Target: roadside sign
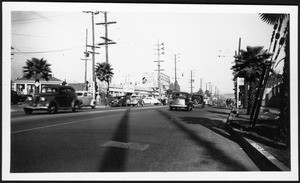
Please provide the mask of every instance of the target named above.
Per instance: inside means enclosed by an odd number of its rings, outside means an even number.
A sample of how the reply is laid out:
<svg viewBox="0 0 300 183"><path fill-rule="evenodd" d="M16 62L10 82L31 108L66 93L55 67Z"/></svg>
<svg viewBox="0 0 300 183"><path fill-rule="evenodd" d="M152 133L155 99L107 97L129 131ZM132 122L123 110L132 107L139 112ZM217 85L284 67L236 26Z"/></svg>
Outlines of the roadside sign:
<svg viewBox="0 0 300 183"><path fill-rule="evenodd" d="M245 85L244 84L244 78L238 78L238 80L239 86Z"/></svg>
<svg viewBox="0 0 300 183"><path fill-rule="evenodd" d="M40 86L40 82L35 82L35 86L37 87Z"/></svg>

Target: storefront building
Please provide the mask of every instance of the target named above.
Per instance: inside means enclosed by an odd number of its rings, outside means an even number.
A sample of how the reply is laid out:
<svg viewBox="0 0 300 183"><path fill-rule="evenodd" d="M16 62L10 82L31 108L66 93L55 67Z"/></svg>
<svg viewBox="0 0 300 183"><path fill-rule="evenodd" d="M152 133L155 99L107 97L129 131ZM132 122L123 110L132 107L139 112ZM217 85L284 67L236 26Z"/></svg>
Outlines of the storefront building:
<svg viewBox="0 0 300 183"><path fill-rule="evenodd" d="M23 95L29 95L34 93L36 88L35 85L36 85L35 80L34 78L27 79L25 78L18 78L12 81L12 90L17 92L18 94ZM54 77L53 77L48 81L47 81L44 79L40 79L39 86L42 86L38 88L40 89L40 92L43 85L60 85L64 82Z"/></svg>

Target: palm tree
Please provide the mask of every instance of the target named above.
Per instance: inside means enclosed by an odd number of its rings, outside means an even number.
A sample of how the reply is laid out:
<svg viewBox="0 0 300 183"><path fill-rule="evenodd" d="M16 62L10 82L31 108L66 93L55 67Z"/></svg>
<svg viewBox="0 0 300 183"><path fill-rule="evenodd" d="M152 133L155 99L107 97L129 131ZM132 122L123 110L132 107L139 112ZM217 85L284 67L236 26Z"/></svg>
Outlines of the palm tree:
<svg viewBox="0 0 300 183"><path fill-rule="evenodd" d="M281 105L280 122L282 127L283 133L287 134L287 145L289 145L290 125L290 107L289 109L290 101L290 92L289 90L290 86L290 82L289 74L290 76L289 63L290 59L289 56L290 52L289 43L289 15L287 14L260 14L261 19L268 24L272 25L274 26L273 31L272 37L271 38L269 51L271 49L271 45L273 44L273 48L272 52L275 53L277 46L278 40L279 42L279 46L275 57L274 60L276 62L279 54L283 45L284 45L285 42L285 58L284 58L283 79L282 88L280 89L281 99ZM287 23L282 36L280 35L281 31L281 28L285 19ZM267 69L266 74L266 75L263 82L266 83L268 76L269 73ZM262 89L263 91L264 89L264 85ZM275 37L275 42L274 39L274 35ZM271 68L271 66L268 67Z"/></svg>
<svg viewBox="0 0 300 183"><path fill-rule="evenodd" d="M107 94L106 92L107 99L108 100L109 96L109 88L111 81L112 78L114 74L112 71L113 69L110 64L106 62L101 62L103 63L98 63L96 64L95 73L97 78L101 81L105 81L107 84ZM107 104L108 104L108 102L107 100Z"/></svg>
<svg viewBox="0 0 300 183"><path fill-rule="evenodd" d="M31 59L26 61L26 66L23 67L23 77L29 79L33 77L37 83L42 78L46 80L47 81L51 78L52 78L51 72L52 74L52 72L50 68L51 64L48 64L46 59L45 61L44 58L40 59L36 58L31 58ZM39 89L35 90L38 91L38 90Z"/></svg>
<svg viewBox="0 0 300 183"><path fill-rule="evenodd" d="M248 83L250 87L248 92L245 92L245 99L247 104L247 114L248 114L252 111L250 111L253 107L255 96L255 94L257 91L259 79L263 72L263 68L265 67L266 61L271 55L272 54L267 53L267 50L263 50L263 47L259 46L253 47L248 46L245 50L240 50L240 54L234 58L236 58L236 64L232 67L234 78L240 77L244 78L246 84L247 83ZM246 91L248 88L248 86L246 86Z"/></svg>

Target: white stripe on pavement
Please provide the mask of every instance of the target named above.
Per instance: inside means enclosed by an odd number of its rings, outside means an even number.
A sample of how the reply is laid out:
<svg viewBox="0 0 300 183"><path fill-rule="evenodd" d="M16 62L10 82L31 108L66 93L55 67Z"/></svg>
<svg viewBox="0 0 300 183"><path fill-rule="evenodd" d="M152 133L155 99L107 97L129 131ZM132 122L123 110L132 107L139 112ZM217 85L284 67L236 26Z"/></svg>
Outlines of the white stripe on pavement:
<svg viewBox="0 0 300 183"><path fill-rule="evenodd" d="M120 114L116 115L104 117L93 118L80 120L57 124L44 126L40 127L32 128L10 132L13 134L24 132L36 130L40 129L53 127L65 125L70 124L76 123L84 121L99 119L102 119L112 117L123 115L124 114ZM165 106L161 106L157 107L150 107L134 108L116 109L112 110L94 111L85 112L89 114L96 113L115 112L121 111L125 111L129 109L133 110L137 110L153 108L153 109L158 108L164 107ZM56 117L53 115L49 116L46 117ZM77 114L83 114L81 113L75 113L72 115ZM68 114L65 115L69 115L69 112Z"/></svg>
<svg viewBox="0 0 300 183"><path fill-rule="evenodd" d="M21 130L15 131L10 133L14 134L24 132L36 130L41 129L53 127L65 125L76 123L90 120L101 119L113 117L120 116L124 114L120 114L118 115L109 116L103 117L93 118L80 120L69 122L62 123L58 124L50 125L40 127L32 128Z"/></svg>

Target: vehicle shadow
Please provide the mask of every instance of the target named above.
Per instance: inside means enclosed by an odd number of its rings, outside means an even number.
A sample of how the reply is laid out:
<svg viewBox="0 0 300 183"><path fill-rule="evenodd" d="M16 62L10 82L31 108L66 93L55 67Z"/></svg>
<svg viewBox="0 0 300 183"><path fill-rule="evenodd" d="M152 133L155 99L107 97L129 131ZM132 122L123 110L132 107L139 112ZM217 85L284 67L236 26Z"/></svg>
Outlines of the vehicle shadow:
<svg viewBox="0 0 300 183"><path fill-rule="evenodd" d="M107 147L102 160L98 169L99 172L122 172L126 171L125 163L127 155L127 151L126 149L111 147ZM119 122L119 124L111 140L113 141L120 142L124 142L124 143L128 142L128 127L130 110L129 108L124 114L122 118Z"/></svg>
<svg viewBox="0 0 300 183"><path fill-rule="evenodd" d="M164 111L160 110L158 110L168 121L174 125L182 131L192 140L198 145L205 148L208 152L208 155L212 157L212 159L214 159L219 162L226 165L230 164L231 166L231 170L229 171L246 171L247 169L246 167L239 162L239 160L233 158L233 157L225 155L223 151L216 146L212 142L199 137L198 135L181 122L175 119L170 115ZM222 123L221 121L216 121L205 118L198 118L182 117L183 121L191 123L203 125L221 135L233 141L234 141L232 137L215 129L215 127L218 128L223 128ZM209 125L208 124L212 122L211 126ZM209 123L206 125L205 123ZM200 121L199 123L197 122Z"/></svg>
<svg viewBox="0 0 300 183"><path fill-rule="evenodd" d="M35 110L30 114L28 114L28 116L43 115L50 115L48 116L54 115L58 115L70 113L78 113L87 111L88 110L84 110L80 109L73 112L71 109L68 109L64 110L59 110L54 114L50 114L45 110ZM19 111L24 113L21 114L26 114L23 112L23 108L22 110ZM15 116L14 112L13 114L12 112L11 116Z"/></svg>
<svg viewBox="0 0 300 183"><path fill-rule="evenodd" d="M215 111L207 110L207 112L214 113L218 114L229 115L230 111L230 110L227 112L219 111Z"/></svg>

